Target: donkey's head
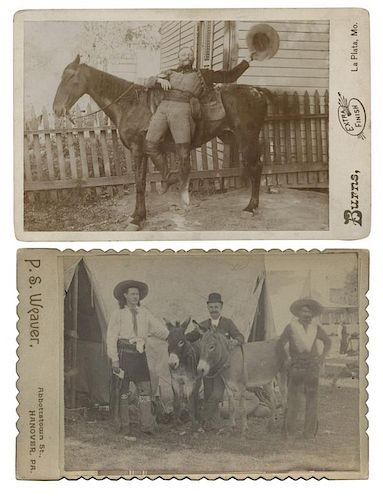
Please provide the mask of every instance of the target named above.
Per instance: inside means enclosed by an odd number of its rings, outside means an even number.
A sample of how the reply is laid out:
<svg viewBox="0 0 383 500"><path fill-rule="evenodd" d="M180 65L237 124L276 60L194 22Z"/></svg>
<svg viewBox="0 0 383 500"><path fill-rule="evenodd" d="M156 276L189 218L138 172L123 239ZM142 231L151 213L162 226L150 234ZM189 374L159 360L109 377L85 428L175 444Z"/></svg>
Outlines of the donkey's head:
<svg viewBox="0 0 383 500"><path fill-rule="evenodd" d="M168 362L170 369L174 370L178 368L181 360L184 356L187 341L186 339L185 332L188 326L190 321L190 317L181 324L178 320L174 325L169 321L165 320L169 333L167 340L168 344L168 351L169 355Z"/></svg>
<svg viewBox="0 0 383 500"><path fill-rule="evenodd" d="M80 62L80 57L78 54L75 59L71 63L67 65L63 72L61 80L57 90L53 104L53 110L56 115L61 117L66 115L71 108L84 93L86 93L86 79L81 69L83 66Z"/></svg>
<svg viewBox="0 0 383 500"><path fill-rule="evenodd" d="M214 373L228 360L228 348L227 341L224 335L213 331L209 329L202 336L200 344L200 357L197 369L198 374L203 377L207 376L210 373Z"/></svg>

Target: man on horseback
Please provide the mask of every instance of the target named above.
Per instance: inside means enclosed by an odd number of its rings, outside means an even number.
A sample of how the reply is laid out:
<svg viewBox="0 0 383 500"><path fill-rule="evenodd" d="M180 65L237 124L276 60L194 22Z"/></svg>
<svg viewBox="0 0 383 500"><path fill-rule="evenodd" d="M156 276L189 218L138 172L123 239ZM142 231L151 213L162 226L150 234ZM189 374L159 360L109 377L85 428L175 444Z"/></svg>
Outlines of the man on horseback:
<svg viewBox="0 0 383 500"><path fill-rule="evenodd" d="M233 321L229 318L222 316L223 303L221 294L214 292L209 294L207 302L207 307L210 318L200 323L201 329L211 330L226 337L232 345L239 345L243 344L245 340ZM204 378L204 402L205 424L208 429L216 429L220 427L219 410L219 404L223 399L225 387L224 383L219 373L215 377ZM200 329L197 328L186 335L187 339L192 342L201 337Z"/></svg>
<svg viewBox="0 0 383 500"><path fill-rule="evenodd" d="M121 432L128 434L130 430L129 405L130 391L130 381L135 384L138 395L138 407L142 432L152 434L155 428L155 419L152 409L152 392L149 369L145 349L145 343L148 336L153 335L166 341L168 335L168 331L165 325L151 314L149 310L140 306L141 302L148 293L148 286L144 283L132 280L128 280L118 283L114 290L114 295L120 307L112 314L107 331L107 354L111 358L114 377L121 377L120 388L118 392L114 418Z"/></svg>
<svg viewBox="0 0 383 500"><path fill-rule="evenodd" d="M152 118L147 132L145 149L148 155L165 180L168 180L167 164L160 150L160 144L163 140L166 133L169 129L173 138L180 163L181 191L187 187L189 181L191 145L196 126L196 121L200 120L201 114L199 99L204 92L215 83L233 83L244 73L255 56L255 52L232 69L228 71L215 71L208 69L202 69L198 70L193 68L194 58L193 49L184 47L178 52L179 66L175 69L171 69L147 80L146 86L150 88L159 83L165 92L163 99ZM184 199L184 204L188 206L188 199Z"/></svg>

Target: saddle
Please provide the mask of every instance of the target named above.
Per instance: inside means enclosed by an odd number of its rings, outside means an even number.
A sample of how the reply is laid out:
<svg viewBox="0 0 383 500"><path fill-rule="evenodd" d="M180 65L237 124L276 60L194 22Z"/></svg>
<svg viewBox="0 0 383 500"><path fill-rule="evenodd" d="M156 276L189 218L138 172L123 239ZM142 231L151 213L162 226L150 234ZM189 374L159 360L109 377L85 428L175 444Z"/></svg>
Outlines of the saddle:
<svg viewBox="0 0 383 500"><path fill-rule="evenodd" d="M222 120L225 116L225 111L222 100L220 86L215 86L217 87L208 88L199 99L201 113L193 113L193 117L197 118L198 114L200 115L200 121L209 122ZM164 97L164 92L161 88L155 87L147 90L147 104L152 114L154 114L158 107ZM194 102L192 106L196 106Z"/></svg>
<svg viewBox="0 0 383 500"><path fill-rule="evenodd" d="M221 95L221 91L219 87L214 87L204 92L200 99L201 107L201 118L206 121L215 121L222 120L225 116L225 110L223 104Z"/></svg>

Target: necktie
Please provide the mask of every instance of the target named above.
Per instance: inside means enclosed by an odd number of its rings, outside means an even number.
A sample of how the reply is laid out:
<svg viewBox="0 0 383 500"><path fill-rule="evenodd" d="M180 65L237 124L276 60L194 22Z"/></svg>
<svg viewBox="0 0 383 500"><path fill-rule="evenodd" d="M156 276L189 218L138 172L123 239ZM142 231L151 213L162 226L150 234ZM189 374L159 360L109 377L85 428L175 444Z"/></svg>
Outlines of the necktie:
<svg viewBox="0 0 383 500"><path fill-rule="evenodd" d="M134 335L136 336L138 335L138 331L137 316L138 312L136 308L130 308L131 314L132 312L133 327Z"/></svg>

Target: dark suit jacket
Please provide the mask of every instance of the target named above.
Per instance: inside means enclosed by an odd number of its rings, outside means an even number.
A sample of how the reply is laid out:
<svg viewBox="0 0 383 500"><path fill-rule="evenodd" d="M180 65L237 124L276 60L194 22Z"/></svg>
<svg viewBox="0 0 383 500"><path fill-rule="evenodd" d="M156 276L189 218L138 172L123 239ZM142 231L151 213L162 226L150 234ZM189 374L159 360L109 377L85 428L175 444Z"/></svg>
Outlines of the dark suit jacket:
<svg viewBox="0 0 383 500"><path fill-rule="evenodd" d="M224 335L228 334L230 338L237 340L240 344L244 343L244 336L240 333L238 329L232 320L228 318L221 316L219 320L218 327L217 325L216 331ZM198 329L194 329L194 330L186 334L187 340L193 342L199 339L201 336ZM210 318L200 323L202 327L207 328L211 327L211 320Z"/></svg>

